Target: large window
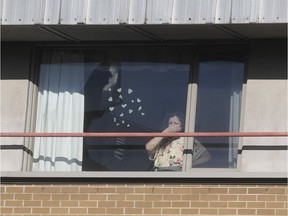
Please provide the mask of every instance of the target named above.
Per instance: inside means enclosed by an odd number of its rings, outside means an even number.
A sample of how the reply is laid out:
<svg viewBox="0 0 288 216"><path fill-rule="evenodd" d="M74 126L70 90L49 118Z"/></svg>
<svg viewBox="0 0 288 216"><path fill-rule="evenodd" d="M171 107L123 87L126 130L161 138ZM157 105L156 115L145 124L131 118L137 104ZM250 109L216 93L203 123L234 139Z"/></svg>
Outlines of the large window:
<svg viewBox="0 0 288 216"><path fill-rule="evenodd" d="M192 47L174 47L140 46L138 47L117 47L78 49L46 49L42 51L41 60L39 68L38 97L36 124L36 132L159 132L166 131L169 125L181 124L181 128L175 132L193 131L202 132L231 132L239 131L241 103L241 94L243 81L244 63L240 57L231 58L231 54L238 54L237 50L229 51L222 54L210 52L208 57ZM98 138L86 137L44 138L35 138L33 166L33 171L150 171L155 170L155 160L163 160L156 157L163 150L155 149L149 152L146 144L152 139L147 137L122 137ZM236 168L237 162L238 139L232 138L203 138L193 139L183 139L183 148L177 156L173 155L172 150L166 148L161 154L167 151L170 155L170 164L176 165L181 163L181 168L176 171L195 169L200 167L209 168ZM178 140L162 138L161 147L168 139L171 147ZM194 158L200 158L203 148L207 157L201 163ZM175 119L168 115L172 113L179 116ZM186 152L193 153L185 157Z"/></svg>

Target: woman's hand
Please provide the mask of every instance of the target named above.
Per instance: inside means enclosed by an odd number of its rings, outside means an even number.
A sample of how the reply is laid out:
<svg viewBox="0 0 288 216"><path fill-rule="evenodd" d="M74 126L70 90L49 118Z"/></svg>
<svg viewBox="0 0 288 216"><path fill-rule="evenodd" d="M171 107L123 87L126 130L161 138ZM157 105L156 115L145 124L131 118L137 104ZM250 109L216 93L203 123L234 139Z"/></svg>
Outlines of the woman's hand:
<svg viewBox="0 0 288 216"><path fill-rule="evenodd" d="M162 132L171 133L180 132L182 129L180 124L176 124L172 123L174 124L169 124L169 126Z"/></svg>

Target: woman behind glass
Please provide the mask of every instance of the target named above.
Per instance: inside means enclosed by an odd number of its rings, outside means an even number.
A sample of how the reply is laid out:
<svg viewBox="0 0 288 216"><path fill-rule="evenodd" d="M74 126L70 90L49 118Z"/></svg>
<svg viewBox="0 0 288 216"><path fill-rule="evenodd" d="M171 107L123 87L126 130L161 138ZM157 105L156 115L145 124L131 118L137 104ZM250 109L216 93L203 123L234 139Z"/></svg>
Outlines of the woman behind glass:
<svg viewBox="0 0 288 216"><path fill-rule="evenodd" d="M158 171L182 171L183 158L184 144L184 137L155 137L149 141L145 146L149 156L150 160L154 161L154 166L153 170ZM167 133L184 132L184 123L183 119L180 114L174 113L168 116L168 122L166 123L166 127L162 132ZM194 147L197 151L197 156L195 155L196 160L195 161L193 155L193 165L198 165L207 162L211 157L204 146L202 144L195 140Z"/></svg>

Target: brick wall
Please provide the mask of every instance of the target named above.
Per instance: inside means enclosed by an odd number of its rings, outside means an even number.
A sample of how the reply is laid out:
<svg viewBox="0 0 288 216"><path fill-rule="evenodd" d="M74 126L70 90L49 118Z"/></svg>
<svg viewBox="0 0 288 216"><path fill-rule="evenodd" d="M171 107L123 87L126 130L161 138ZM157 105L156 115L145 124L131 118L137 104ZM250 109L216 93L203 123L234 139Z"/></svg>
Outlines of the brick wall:
<svg viewBox="0 0 288 216"><path fill-rule="evenodd" d="M186 184L145 184L141 183L137 184L117 184L113 183L105 184L55 184L12 184L2 183L1 188L1 216L22 215L91 215L278 215L287 215L287 185L279 185L229 184L194 184L190 183Z"/></svg>

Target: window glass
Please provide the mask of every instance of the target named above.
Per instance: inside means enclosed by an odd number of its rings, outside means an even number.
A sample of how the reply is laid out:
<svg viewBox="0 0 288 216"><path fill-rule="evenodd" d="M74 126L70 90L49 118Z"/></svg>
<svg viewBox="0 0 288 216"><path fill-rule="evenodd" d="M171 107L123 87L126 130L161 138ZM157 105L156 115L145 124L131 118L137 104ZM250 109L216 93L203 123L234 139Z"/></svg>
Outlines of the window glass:
<svg viewBox="0 0 288 216"><path fill-rule="evenodd" d="M197 82L198 86L197 97L196 113L195 132L238 132L239 130L240 119L241 97L244 69L244 65L242 62L230 61L204 61L199 63L198 78ZM202 166L193 165L193 167L209 167L226 168L230 167L232 168L236 167L238 148L238 139L226 137L214 138L198 138L211 155L211 160L201 165Z"/></svg>
<svg viewBox="0 0 288 216"><path fill-rule="evenodd" d="M81 49L47 49L42 51L39 69L38 95L35 131L43 133L60 132L159 132L184 132L185 120L192 121L185 118L185 114L192 111L187 109L187 100L196 103L196 113L189 113L189 118L195 116L195 132L239 132L242 86L243 82L244 66L243 60L236 55L214 54L210 52L197 63L198 68L195 72L190 69L196 67L192 60L194 55L192 47L139 47L116 47ZM181 171L183 151L188 154L187 161L183 161L188 168L208 167L219 168L235 168L237 164L238 138L207 138L203 137L195 139L193 143L188 143L188 150L184 151L184 138L166 138L161 141L161 148L147 149L147 143L153 139L149 137L107 137L103 138L87 137L40 137L35 139L34 146L32 171L151 171L156 169L160 171L167 171L166 166L173 166L173 171ZM197 98L187 98L188 88L191 79L197 84ZM155 164L164 166L159 169ZM189 95L193 95L193 87Z"/></svg>
<svg viewBox="0 0 288 216"><path fill-rule="evenodd" d="M104 59L105 63L99 62L91 63L86 65L85 74L85 117L85 123L84 132L159 132L163 130L163 122L164 118L167 113L176 111L185 114L187 95L187 89L189 78L190 63L180 57L185 53L176 49L154 49L127 50L122 52L121 56L117 55L113 52ZM83 170L132 171L147 171L152 169L152 163L149 159L145 148L145 144L150 138L136 138L118 137L116 138L84 138L84 147Z"/></svg>

